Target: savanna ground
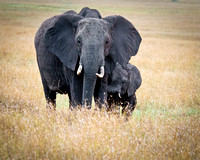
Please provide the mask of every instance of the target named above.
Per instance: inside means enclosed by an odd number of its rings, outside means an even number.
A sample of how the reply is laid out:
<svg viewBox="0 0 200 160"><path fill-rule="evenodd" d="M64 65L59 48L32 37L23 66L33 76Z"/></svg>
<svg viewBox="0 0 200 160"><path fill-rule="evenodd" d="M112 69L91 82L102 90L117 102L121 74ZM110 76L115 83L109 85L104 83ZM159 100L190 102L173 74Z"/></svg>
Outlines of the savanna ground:
<svg viewBox="0 0 200 160"><path fill-rule="evenodd" d="M89 0L85 1L79 0L75 2L67 0L59 1L48 0L43 1L37 0L24 1L18 0L0 0L0 159L200 159L200 31L200 1L196 0L177 0L173 2L169 0L157 1L146 1L127 0L109 1L103 0L95 1ZM109 115L103 112L87 111L77 111L71 112L68 108L68 104L67 96L58 95L57 104L59 109L55 112L47 111L45 107L45 102L42 85L36 61L36 57L33 43L35 33L42 22L49 17L66 11L72 9L78 12L85 6L98 9L103 16L114 15L122 15L131 21L139 31L143 39L138 54L129 61L136 65L141 72L143 80L142 86L137 90L138 105L129 121L125 121L122 116Z"/></svg>

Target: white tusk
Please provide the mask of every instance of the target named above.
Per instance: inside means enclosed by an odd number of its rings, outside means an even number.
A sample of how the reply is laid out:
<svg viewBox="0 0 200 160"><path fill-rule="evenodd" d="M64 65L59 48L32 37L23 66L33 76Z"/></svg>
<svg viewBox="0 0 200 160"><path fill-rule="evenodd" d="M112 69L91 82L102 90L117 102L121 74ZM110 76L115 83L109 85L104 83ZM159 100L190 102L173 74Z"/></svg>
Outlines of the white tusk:
<svg viewBox="0 0 200 160"><path fill-rule="evenodd" d="M100 74L96 73L96 74L99 78L103 78L104 74L104 67L103 65L100 69Z"/></svg>
<svg viewBox="0 0 200 160"><path fill-rule="evenodd" d="M118 93L118 95L121 99L122 98L120 93Z"/></svg>
<svg viewBox="0 0 200 160"><path fill-rule="evenodd" d="M82 65L80 63L78 70L77 71L77 75L80 75L82 71Z"/></svg>

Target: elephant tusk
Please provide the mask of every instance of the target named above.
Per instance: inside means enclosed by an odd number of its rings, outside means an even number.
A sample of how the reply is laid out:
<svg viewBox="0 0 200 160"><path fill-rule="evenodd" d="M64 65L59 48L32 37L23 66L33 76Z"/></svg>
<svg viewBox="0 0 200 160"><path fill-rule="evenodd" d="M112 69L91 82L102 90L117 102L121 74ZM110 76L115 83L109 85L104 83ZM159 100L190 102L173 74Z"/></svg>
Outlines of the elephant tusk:
<svg viewBox="0 0 200 160"><path fill-rule="evenodd" d="M77 75L80 75L82 71L82 65L80 63L78 70L77 71Z"/></svg>
<svg viewBox="0 0 200 160"><path fill-rule="evenodd" d="M118 93L118 95L121 99L122 98L120 93Z"/></svg>
<svg viewBox="0 0 200 160"><path fill-rule="evenodd" d="M96 73L96 74L99 78L103 78L104 74L104 67L103 65L100 69L100 74Z"/></svg>

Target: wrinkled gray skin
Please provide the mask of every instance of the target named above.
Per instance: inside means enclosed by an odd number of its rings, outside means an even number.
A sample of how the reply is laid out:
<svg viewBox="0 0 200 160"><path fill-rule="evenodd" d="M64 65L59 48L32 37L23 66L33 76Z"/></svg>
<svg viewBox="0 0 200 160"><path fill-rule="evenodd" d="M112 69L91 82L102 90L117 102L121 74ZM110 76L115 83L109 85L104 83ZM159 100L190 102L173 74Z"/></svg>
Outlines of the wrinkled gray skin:
<svg viewBox="0 0 200 160"><path fill-rule="evenodd" d="M53 105L55 108L56 93L68 93L71 105L74 106L78 105L91 106L92 96L95 95L95 99L100 99L100 103L104 103L103 99L107 99L107 93L106 88L108 76L117 62L118 62L122 65L126 65L131 57L136 55L141 41L141 37L133 25L126 19L120 16L110 16L102 19L100 13L96 10L92 10L86 7L78 14L73 11L68 11L63 14L55 16L44 21L35 36L35 46L37 55L37 59L47 103L47 106ZM103 74L102 67L104 68L105 74ZM102 75L98 77L97 75Z"/></svg>
<svg viewBox="0 0 200 160"><path fill-rule="evenodd" d="M115 109L116 105L118 106L122 106L122 113L124 113L127 115L131 115L136 106L137 102L136 96L135 93L137 89L141 86L142 80L139 70L133 65L129 64L128 63L126 67L123 67L119 64L117 64L113 71L111 76L110 77L109 83L107 87L108 95L108 100L109 110L111 110ZM113 106L114 104L114 108Z"/></svg>

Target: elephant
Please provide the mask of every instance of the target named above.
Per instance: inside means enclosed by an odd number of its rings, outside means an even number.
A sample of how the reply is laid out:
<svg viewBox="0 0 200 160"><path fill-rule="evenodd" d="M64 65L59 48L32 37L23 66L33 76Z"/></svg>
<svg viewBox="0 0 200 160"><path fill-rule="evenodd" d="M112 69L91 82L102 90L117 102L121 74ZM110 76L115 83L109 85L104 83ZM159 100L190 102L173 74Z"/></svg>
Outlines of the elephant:
<svg viewBox="0 0 200 160"><path fill-rule="evenodd" d="M140 72L137 68L136 66L129 64L131 63L128 64L124 67L117 63L116 66L112 72L112 74L109 78L109 81L107 86L108 96L108 110L114 110L119 110L119 105L120 106L122 106L122 114L127 114L125 115L130 116L135 108L137 103L136 95L135 93L137 89L141 86L142 80ZM118 107L117 109L116 108L116 104Z"/></svg>
<svg viewBox="0 0 200 160"><path fill-rule="evenodd" d="M115 66L116 62L119 62L122 66L127 64L131 57L137 54L142 38L134 26L128 20L121 16L110 16L102 18L99 12L96 10L85 7L78 14L74 11L68 11L62 14L50 18L44 21L37 32L35 38L35 46L38 65L42 81L45 96L47 104L47 107L52 105L55 109L56 103L56 93L67 94L69 95L70 105L75 108L78 105L85 107L91 108L93 94L96 100L99 99L101 104L103 104L107 98L107 93L106 88L107 82L107 78Z"/></svg>

